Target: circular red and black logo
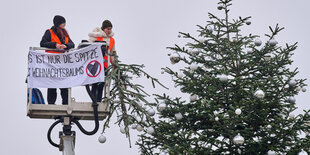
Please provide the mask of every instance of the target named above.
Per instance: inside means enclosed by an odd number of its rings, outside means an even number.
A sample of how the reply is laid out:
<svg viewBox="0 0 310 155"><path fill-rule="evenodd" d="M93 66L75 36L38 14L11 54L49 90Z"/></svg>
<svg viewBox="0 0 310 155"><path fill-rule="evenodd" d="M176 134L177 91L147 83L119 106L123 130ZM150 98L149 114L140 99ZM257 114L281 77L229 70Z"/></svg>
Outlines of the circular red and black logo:
<svg viewBox="0 0 310 155"><path fill-rule="evenodd" d="M102 69L102 67L100 63L96 60L92 60L94 61L89 62L86 68L86 72L89 77L97 77L100 73Z"/></svg>

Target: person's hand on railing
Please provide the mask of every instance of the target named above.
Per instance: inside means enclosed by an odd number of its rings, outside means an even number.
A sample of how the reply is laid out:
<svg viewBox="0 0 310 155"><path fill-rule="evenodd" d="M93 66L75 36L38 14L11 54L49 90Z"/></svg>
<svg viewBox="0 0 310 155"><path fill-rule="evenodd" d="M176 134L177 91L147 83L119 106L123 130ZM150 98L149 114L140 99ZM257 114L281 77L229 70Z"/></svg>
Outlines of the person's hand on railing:
<svg viewBox="0 0 310 155"><path fill-rule="evenodd" d="M61 49L61 44L56 44L56 48L58 49Z"/></svg>
<svg viewBox="0 0 310 155"><path fill-rule="evenodd" d="M60 44L56 44L56 48L59 49L64 49L68 47L65 45Z"/></svg>

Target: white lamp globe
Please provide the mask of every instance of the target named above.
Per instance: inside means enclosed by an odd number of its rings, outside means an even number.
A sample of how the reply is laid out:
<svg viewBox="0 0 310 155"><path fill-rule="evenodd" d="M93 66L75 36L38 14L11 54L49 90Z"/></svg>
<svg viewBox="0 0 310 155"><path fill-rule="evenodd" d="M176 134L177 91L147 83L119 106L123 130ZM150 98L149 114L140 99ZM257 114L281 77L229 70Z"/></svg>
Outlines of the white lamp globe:
<svg viewBox="0 0 310 155"><path fill-rule="evenodd" d="M153 127L148 127L146 130L147 133L149 134L153 134L154 132L155 131Z"/></svg>
<svg viewBox="0 0 310 155"><path fill-rule="evenodd" d="M228 80L228 76L223 74L224 75L219 75L218 77L220 81L224 82Z"/></svg>
<svg viewBox="0 0 310 155"><path fill-rule="evenodd" d="M233 142L236 144L243 144L244 143L244 139L240 134L239 132L238 135L233 138Z"/></svg>
<svg viewBox="0 0 310 155"><path fill-rule="evenodd" d="M272 150L269 150L267 153L267 155L276 155L276 152Z"/></svg>
<svg viewBox="0 0 310 155"><path fill-rule="evenodd" d="M192 63L189 67L190 69L194 71L195 70L197 70L198 66L199 65L193 64Z"/></svg>
<svg viewBox="0 0 310 155"><path fill-rule="evenodd" d="M296 85L297 84L295 80L290 80L289 82L289 86L292 87Z"/></svg>
<svg viewBox="0 0 310 155"><path fill-rule="evenodd" d="M178 72L177 75L177 77L181 79L182 77L183 79L184 75L182 72Z"/></svg>
<svg viewBox="0 0 310 155"><path fill-rule="evenodd" d="M302 149L301 152L298 153L298 155L308 155L308 153Z"/></svg>
<svg viewBox="0 0 310 155"><path fill-rule="evenodd" d="M235 114L238 115L240 115L242 113L241 108L240 110L239 108L235 110Z"/></svg>
<svg viewBox="0 0 310 155"><path fill-rule="evenodd" d="M191 95L190 98L191 103L192 102L197 100L197 95L193 94L195 95Z"/></svg>
<svg viewBox="0 0 310 155"><path fill-rule="evenodd" d="M199 41L200 43L204 43L205 41L205 39L204 38L200 38Z"/></svg>
<svg viewBox="0 0 310 155"><path fill-rule="evenodd" d="M136 128L137 130L137 131L141 132L143 129L143 127L142 126L138 124Z"/></svg>
<svg viewBox="0 0 310 155"><path fill-rule="evenodd" d="M106 141L106 137L104 135L100 135L98 139L99 142L101 143L105 143Z"/></svg>
<svg viewBox="0 0 310 155"><path fill-rule="evenodd" d="M131 125L132 130L133 129L136 129L137 128L137 124L135 123Z"/></svg>
<svg viewBox="0 0 310 155"><path fill-rule="evenodd" d="M163 102L159 104L157 108L158 111L160 112L164 110L165 108L166 110L166 104Z"/></svg>
<svg viewBox="0 0 310 155"><path fill-rule="evenodd" d="M291 95L288 99L288 102L293 103L297 102L296 101L296 99L292 96Z"/></svg>
<svg viewBox="0 0 310 155"><path fill-rule="evenodd" d="M265 97L265 93L261 90L260 89L258 90L254 93L254 97L255 95L256 97L261 99Z"/></svg>
<svg viewBox="0 0 310 155"><path fill-rule="evenodd" d="M154 116L155 114L155 110L152 108L150 108L147 112L150 116Z"/></svg>
<svg viewBox="0 0 310 155"><path fill-rule="evenodd" d="M175 117L177 120L181 120L183 117L181 113L177 113L176 112Z"/></svg>
<svg viewBox="0 0 310 155"><path fill-rule="evenodd" d="M170 56L171 65L172 64L174 64L179 62L180 60L180 56L176 53L172 53Z"/></svg>
<svg viewBox="0 0 310 155"><path fill-rule="evenodd" d="M127 133L126 132L126 130L129 131L127 130L129 129L125 129L125 126L120 126L120 132L123 134Z"/></svg>
<svg viewBox="0 0 310 155"><path fill-rule="evenodd" d="M277 45L278 42L274 39L272 39L268 41L268 43L270 46L274 46Z"/></svg>
<svg viewBox="0 0 310 155"><path fill-rule="evenodd" d="M260 39L256 39L254 42L255 46L261 46L262 42Z"/></svg>
<svg viewBox="0 0 310 155"><path fill-rule="evenodd" d="M213 28L209 26L208 28L207 26L207 30L210 34L211 33L213 32Z"/></svg>

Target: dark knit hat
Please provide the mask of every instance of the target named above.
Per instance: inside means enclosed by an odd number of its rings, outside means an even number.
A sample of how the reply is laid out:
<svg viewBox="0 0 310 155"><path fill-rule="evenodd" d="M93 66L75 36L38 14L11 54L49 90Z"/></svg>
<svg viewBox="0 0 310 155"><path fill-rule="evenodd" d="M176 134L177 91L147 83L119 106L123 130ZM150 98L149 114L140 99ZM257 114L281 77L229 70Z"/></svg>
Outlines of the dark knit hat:
<svg viewBox="0 0 310 155"><path fill-rule="evenodd" d="M54 26L57 27L63 23L67 23L66 22L65 18L59 15L56 15L53 20Z"/></svg>
<svg viewBox="0 0 310 155"><path fill-rule="evenodd" d="M104 29L109 27L113 27L111 22L108 20L104 20L102 24L102 25L101 29L104 30Z"/></svg>

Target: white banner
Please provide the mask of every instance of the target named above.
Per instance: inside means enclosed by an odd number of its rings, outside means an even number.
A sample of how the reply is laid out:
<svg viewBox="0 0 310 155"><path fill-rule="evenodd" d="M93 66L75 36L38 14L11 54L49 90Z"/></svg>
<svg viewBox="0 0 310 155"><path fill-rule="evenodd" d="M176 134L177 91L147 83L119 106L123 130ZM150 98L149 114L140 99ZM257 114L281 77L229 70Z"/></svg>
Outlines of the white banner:
<svg viewBox="0 0 310 155"><path fill-rule="evenodd" d="M101 50L101 44L97 43L84 48L68 52L69 53L47 53L43 51L30 50L28 57L28 74L27 78L28 84L28 88L68 88L76 86L80 86L104 81L104 75L103 56Z"/></svg>

